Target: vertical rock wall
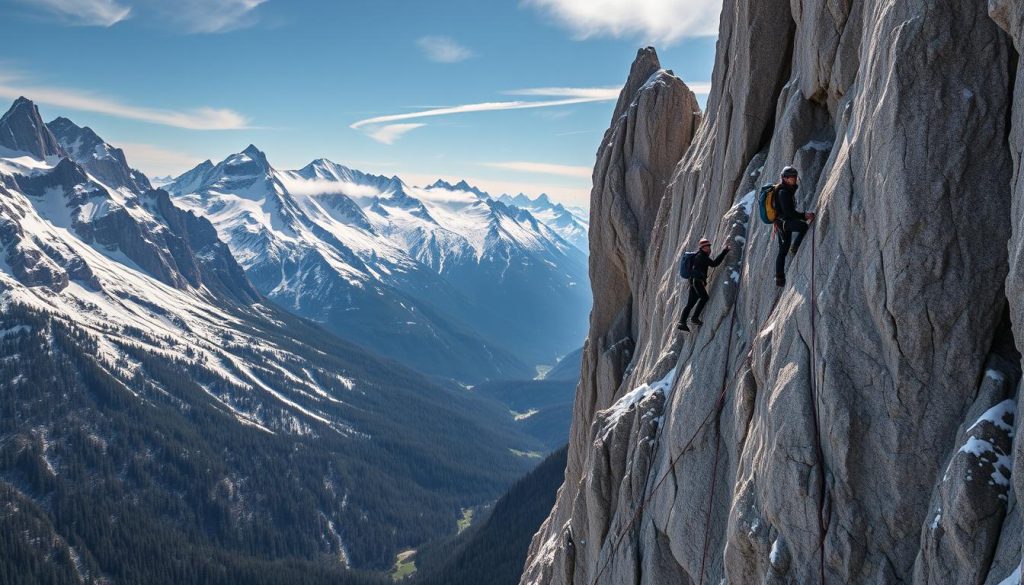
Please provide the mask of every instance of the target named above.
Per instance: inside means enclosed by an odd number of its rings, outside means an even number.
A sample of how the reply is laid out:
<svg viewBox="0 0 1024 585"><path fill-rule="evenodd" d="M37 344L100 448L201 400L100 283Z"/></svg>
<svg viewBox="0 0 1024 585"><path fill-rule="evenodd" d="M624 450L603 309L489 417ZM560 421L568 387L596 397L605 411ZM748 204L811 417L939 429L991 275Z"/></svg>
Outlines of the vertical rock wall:
<svg viewBox="0 0 1024 585"><path fill-rule="evenodd" d="M1021 561L1020 479L1011 472L1022 451L1015 434L1022 316L1020 155L1024 144L1024 93L1015 89L1023 17L1019 2L990 2L725 0L711 97L696 132L688 90L675 100L677 80L661 73L652 50L639 53L598 154L592 201L591 271L595 301L577 401L566 480L551 516L535 538L522 583L789 583L832 583L1001 583ZM787 164L802 170L798 206L820 212L805 245L788 262L788 285L778 289L772 280L776 242L752 212L753 192ZM709 282L712 295L701 330L684 337L673 328L686 292L676 274L680 253L704 236L735 251Z"/></svg>

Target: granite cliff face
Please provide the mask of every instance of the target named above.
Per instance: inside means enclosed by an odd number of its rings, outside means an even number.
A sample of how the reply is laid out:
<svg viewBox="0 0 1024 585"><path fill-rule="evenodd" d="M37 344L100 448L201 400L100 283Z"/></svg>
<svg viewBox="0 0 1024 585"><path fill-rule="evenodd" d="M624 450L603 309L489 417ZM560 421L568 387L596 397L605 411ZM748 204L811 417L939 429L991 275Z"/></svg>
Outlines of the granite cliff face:
<svg viewBox="0 0 1024 585"><path fill-rule="evenodd" d="M697 128L696 103L680 81L662 72L652 49L640 50L597 156L592 197L591 272L595 299L575 409L565 482L551 515L533 541L522 584L787 583L1018 583L1021 559L1020 478L1012 473L1024 450L1015 432L1021 360L1014 339L1024 339L1021 151L1024 147L1024 97L1017 55L1024 37L1024 10L1017 2L945 3L928 0L842 1L732 0L724 4L712 92ZM819 212L804 246L787 264L788 285L777 289L772 277L776 244L753 210L755 191L789 163L802 172L798 206ZM687 291L676 275L680 254L704 235L734 251L708 282L712 295L701 329L684 337L673 328Z"/></svg>

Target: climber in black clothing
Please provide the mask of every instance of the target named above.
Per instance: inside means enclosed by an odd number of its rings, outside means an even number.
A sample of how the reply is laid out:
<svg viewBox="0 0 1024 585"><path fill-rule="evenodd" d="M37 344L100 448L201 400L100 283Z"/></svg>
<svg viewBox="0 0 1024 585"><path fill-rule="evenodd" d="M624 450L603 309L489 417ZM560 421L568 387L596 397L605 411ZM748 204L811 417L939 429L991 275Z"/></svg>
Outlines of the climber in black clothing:
<svg viewBox="0 0 1024 585"><path fill-rule="evenodd" d="M781 182L775 192L775 208L778 214L776 225L779 231L779 250L776 260L776 285L785 286L785 263L787 252L796 255L803 237L809 228L809 222L814 219L814 213L797 210L795 197L798 186L798 172L794 167L786 166L781 173Z"/></svg>
<svg viewBox="0 0 1024 585"><path fill-rule="evenodd" d="M699 250L693 258L691 270L689 297L686 305L681 315L677 328L684 331L690 331L686 323L688 315L693 310L692 322L698 326L704 324L700 319L700 315L709 297L706 288L707 274L708 268L719 266L730 251L730 247L726 246L722 252L714 259L711 258L711 242L707 239L701 239L699 243Z"/></svg>

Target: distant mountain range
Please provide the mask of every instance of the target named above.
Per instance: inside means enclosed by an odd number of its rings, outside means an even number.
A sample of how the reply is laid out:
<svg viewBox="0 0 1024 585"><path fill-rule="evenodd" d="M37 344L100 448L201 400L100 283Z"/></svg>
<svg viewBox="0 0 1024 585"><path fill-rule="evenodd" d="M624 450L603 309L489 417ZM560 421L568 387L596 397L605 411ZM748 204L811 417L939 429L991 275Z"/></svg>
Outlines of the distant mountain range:
<svg viewBox="0 0 1024 585"><path fill-rule="evenodd" d="M473 334L440 313L452 303L484 304L471 287L445 275L473 258L488 268L505 260L509 280L528 264L577 258L567 244L521 210L483 199L463 211L493 219L494 232L429 249L446 254L440 270L397 242L416 231L407 224L442 215L448 204L415 203L397 191L366 192L359 204L345 195L299 193L304 171L277 174L255 148L177 178L174 199L129 165L122 151L63 117L45 125L32 101L21 98L0 119L0 497L0 574L20 574L27 582L220 583L355 583L346 567L383 569L397 550L451 533L461 509L491 501L531 464L520 455L543 447L517 429L505 412L453 384L442 384L346 342L268 300L263 287L288 310L312 312L308 294L326 304L334 299L357 315L376 307L354 303L376 294L394 314L377 314L380 329L399 328L398 309L435 334L421 351L473 350ZM473 359L491 358L486 369L463 368L459 376L494 375L523 366L497 347L481 343ZM569 286L565 268L549 267L546 294L586 288L584 280ZM539 239L523 250L505 233L528 229ZM351 320L370 336L373 319ZM433 226L435 240L449 233Z"/></svg>
<svg viewBox="0 0 1024 585"><path fill-rule="evenodd" d="M551 205L546 196L533 200L517 197L556 223L558 230L506 197L495 198L463 181L454 185L440 180L426 187L412 187L399 178L368 174L321 158L296 171L275 170L264 153L252 145L216 164L208 160L164 185L176 204L210 220L258 290L292 312L313 319L340 336L430 374L451 377L466 383L533 376L535 365L550 364L579 345L584 336L590 296L585 254L561 233L579 240L587 225L565 207Z"/></svg>
<svg viewBox="0 0 1024 585"><path fill-rule="evenodd" d="M589 253L589 215L586 209L551 202L548 195L543 193L533 199L522 193L512 196L504 194L497 198L501 202L528 210L538 219L555 231L564 239L572 244L585 253Z"/></svg>

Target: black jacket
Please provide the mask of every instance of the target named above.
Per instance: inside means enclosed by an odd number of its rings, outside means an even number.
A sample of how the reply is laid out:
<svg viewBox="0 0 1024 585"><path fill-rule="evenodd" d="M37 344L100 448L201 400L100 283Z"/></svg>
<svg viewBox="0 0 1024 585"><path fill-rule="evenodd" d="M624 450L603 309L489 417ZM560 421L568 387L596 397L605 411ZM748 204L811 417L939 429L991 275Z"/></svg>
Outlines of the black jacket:
<svg viewBox="0 0 1024 585"><path fill-rule="evenodd" d="M727 255L728 250L723 250L714 260L702 250L698 250L693 262L692 278L703 280L707 280L707 273L709 268L719 266Z"/></svg>
<svg viewBox="0 0 1024 585"><path fill-rule="evenodd" d="M784 221L795 220L805 220L804 212L797 209L795 196L799 185L791 187L782 182L776 190L775 197L775 206L778 214L778 218Z"/></svg>

